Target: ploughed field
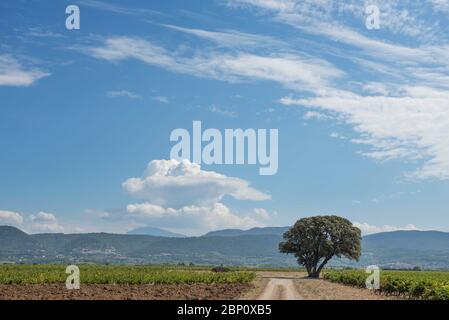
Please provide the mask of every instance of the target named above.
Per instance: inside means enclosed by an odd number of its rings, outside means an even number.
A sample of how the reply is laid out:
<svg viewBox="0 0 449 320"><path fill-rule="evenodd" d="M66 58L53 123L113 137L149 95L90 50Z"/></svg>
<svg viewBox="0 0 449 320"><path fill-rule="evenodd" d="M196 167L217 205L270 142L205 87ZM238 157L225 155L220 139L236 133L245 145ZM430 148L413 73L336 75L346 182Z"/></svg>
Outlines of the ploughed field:
<svg viewBox="0 0 449 320"><path fill-rule="evenodd" d="M376 293L408 299L433 300L449 300L449 272L404 271L396 271L386 270L380 272L380 286ZM324 273L324 279L333 282L362 288L366 287L366 281L368 274L363 270L329 270Z"/></svg>
<svg viewBox="0 0 449 320"><path fill-rule="evenodd" d="M244 291L249 289L255 276L255 272L243 271L221 272L212 272L211 268L201 267L152 266L121 266L79 265L80 275L80 290L67 290L65 284L66 280L69 275L65 273L66 266L58 265L1 265L0 270L0 299L232 299L236 298Z"/></svg>

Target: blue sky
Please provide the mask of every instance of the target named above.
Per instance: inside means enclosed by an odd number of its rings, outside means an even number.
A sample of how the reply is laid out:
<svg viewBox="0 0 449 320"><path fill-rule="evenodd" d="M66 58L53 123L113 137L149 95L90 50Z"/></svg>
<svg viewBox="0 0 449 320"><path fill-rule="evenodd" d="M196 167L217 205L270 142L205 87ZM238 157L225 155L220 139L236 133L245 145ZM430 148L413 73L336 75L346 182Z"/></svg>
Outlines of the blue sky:
<svg viewBox="0 0 449 320"><path fill-rule="evenodd" d="M29 232L123 232L139 226L149 225L194 235L215 229L290 224L302 217L319 214L339 214L356 223L365 233L403 229L433 229L449 231L448 204L449 180L449 0L404 1L305 1L283 0L148 1L81 1L17 1L0 4L0 223L16 225ZM170 132L177 128L191 129L193 120L201 120L205 128L279 129L279 170L275 176L260 176L255 165L201 165L170 161ZM67 30L65 8L71 4L79 5L81 15L81 30ZM367 30L365 7L373 3L380 8L380 30Z"/></svg>

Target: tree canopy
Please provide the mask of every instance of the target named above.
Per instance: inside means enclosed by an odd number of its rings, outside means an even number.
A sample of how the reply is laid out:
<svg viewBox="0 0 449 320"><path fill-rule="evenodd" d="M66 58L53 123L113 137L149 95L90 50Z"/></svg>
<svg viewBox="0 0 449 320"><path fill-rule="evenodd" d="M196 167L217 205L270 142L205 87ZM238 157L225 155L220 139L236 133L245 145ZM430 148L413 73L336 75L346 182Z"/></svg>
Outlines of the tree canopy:
<svg viewBox="0 0 449 320"><path fill-rule="evenodd" d="M358 260L361 254L361 232L359 228L353 226L349 220L338 216L315 216L301 219L297 221L291 229L284 233L284 241L279 244L279 248L281 252L294 255L300 265L303 265L307 270L309 277L318 278L323 268L334 256L339 257L345 257L349 259Z"/></svg>

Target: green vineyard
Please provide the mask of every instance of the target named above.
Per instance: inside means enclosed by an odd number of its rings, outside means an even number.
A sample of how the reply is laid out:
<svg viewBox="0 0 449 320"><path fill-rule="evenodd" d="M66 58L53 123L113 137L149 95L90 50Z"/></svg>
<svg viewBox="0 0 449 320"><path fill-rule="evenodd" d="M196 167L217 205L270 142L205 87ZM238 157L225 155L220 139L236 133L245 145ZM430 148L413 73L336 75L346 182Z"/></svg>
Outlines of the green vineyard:
<svg viewBox="0 0 449 320"><path fill-rule="evenodd" d="M205 268L197 267L155 266L116 266L94 265L80 265L80 280L81 284L178 284L201 283L211 284L212 283L247 283L253 280L255 276L255 272L240 271L217 273ZM0 284L38 284L65 283L68 276L65 272L66 267L61 265L0 265Z"/></svg>
<svg viewBox="0 0 449 320"><path fill-rule="evenodd" d="M409 299L432 300L449 300L449 272L432 272L410 271L392 271L388 270L380 272L380 287L377 291L377 293ZM329 270L324 273L324 278L329 281L364 288L368 274L363 270Z"/></svg>

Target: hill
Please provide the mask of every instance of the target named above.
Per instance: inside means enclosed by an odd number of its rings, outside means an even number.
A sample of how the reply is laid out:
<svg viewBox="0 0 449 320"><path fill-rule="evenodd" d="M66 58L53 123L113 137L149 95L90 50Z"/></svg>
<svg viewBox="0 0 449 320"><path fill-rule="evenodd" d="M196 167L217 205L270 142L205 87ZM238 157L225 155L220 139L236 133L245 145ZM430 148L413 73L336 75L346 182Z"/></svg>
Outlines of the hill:
<svg viewBox="0 0 449 320"><path fill-rule="evenodd" d="M364 265L375 264L391 268L411 268L415 266L426 268L449 268L449 233L445 232L431 231L396 231L394 232L387 232L369 235L365 236L362 241L363 255L361 261Z"/></svg>
<svg viewBox="0 0 449 320"><path fill-rule="evenodd" d="M8 226L0 226L0 261L9 262L20 262L20 258L22 257L26 259L33 256L38 255L45 251L43 247L31 236L20 230L16 228Z"/></svg>
<svg viewBox="0 0 449 320"><path fill-rule="evenodd" d="M127 234L134 235L146 235L164 237L166 237L185 238L187 236L180 234L171 232L163 229L152 227L140 227L142 228L137 228L127 232Z"/></svg>
<svg viewBox="0 0 449 320"><path fill-rule="evenodd" d="M282 238L283 228L261 228L246 230L225 230L209 233L200 237L188 237L184 238L153 236L146 235L94 233L86 234L41 234L29 235L14 227L0 227L0 262L33 263L116 263L138 264L143 263L172 263L219 264L257 266L296 266L296 261L291 255L287 256L278 252L278 245ZM331 266L353 266L363 267L373 264L386 268L412 268L416 266L429 269L449 269L449 233L430 231L398 231L364 236L362 243L362 256L359 262L348 261L344 259L332 259Z"/></svg>
<svg viewBox="0 0 449 320"><path fill-rule="evenodd" d="M449 251L449 233L436 231L396 231L394 232L387 232L374 234L365 236L364 239L365 244L371 248L375 248L379 249L387 247L391 248L395 248L415 250L434 250Z"/></svg>
<svg viewBox="0 0 449 320"><path fill-rule="evenodd" d="M290 228L288 227L267 227L263 228L253 228L248 230L232 229L227 229L209 232L204 235L204 237L218 236L225 237L235 236L250 235L275 235L282 236L284 232L285 232Z"/></svg>

